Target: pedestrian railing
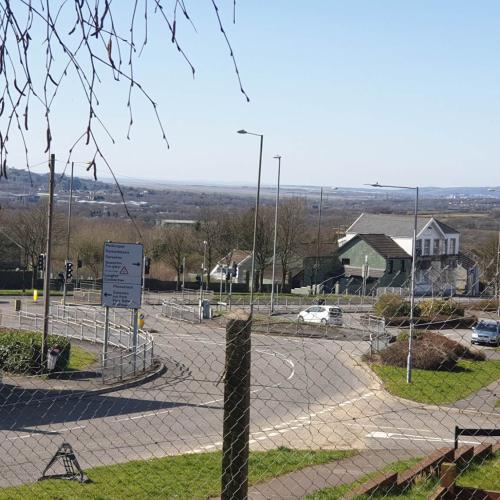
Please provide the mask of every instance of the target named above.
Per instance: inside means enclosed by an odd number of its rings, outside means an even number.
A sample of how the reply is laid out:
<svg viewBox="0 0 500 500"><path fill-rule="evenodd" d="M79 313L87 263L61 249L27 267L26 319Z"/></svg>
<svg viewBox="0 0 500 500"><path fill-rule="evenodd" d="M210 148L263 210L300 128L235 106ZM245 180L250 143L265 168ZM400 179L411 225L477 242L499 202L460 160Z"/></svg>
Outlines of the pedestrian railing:
<svg viewBox="0 0 500 500"><path fill-rule="evenodd" d="M178 303L171 300L164 300L162 304L162 315L172 319L189 322L190 323L199 323L201 320L200 308L197 306L190 306Z"/></svg>
<svg viewBox="0 0 500 500"><path fill-rule="evenodd" d="M147 371L154 365L154 340L151 334L139 328L137 338L137 344L135 349L133 343L133 328L126 325L126 313L111 313L108 330L108 344L109 348L107 356L101 355L101 372L103 383L107 383L123 380ZM59 335L69 338L96 343L104 345L105 330L104 311L91 308L70 307L59 305L53 305L50 309L49 334ZM18 312L0 315L0 326L37 331L43 329L43 315L30 310L26 307Z"/></svg>

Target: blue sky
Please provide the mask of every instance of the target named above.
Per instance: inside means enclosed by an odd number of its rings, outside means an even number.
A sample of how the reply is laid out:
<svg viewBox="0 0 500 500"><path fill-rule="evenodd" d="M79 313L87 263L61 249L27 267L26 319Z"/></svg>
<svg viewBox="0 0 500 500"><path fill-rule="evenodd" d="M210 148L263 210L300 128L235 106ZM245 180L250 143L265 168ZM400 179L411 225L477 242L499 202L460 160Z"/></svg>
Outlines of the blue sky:
<svg viewBox="0 0 500 500"><path fill-rule="evenodd" d="M189 1L197 33L183 22L177 33L198 72L194 81L189 69L160 32L160 23L151 25L150 42L135 70L140 79L157 101L172 149L166 150L151 112L137 95L135 123L131 141L127 141L126 87L117 88L108 77L100 87L102 114L117 143L106 143L105 151L117 175L168 180L255 183L259 139L234 133L241 128L265 134L263 182L274 183L276 168L275 153L283 154L283 184L356 186L373 181L426 185L498 185L500 181L500 62L499 1L356 1L237 1L237 23L232 26L232 0L220 1L221 10L237 59L243 84L251 99L248 104L240 93L228 51L219 30L209 1ZM85 111L72 91L65 91L54 114L57 122L54 152L63 159ZM34 164L43 158L42 150L34 137L31 159ZM77 154L81 160L91 153L82 148Z"/></svg>

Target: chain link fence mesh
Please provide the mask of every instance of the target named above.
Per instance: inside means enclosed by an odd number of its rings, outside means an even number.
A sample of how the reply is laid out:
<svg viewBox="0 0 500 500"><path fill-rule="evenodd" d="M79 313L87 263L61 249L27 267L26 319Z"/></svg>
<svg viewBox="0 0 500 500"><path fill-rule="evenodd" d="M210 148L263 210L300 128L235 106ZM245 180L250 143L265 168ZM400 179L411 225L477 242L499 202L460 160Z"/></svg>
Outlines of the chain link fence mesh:
<svg viewBox="0 0 500 500"><path fill-rule="evenodd" d="M42 306L24 297L19 311L14 310L14 299L1 302L1 337L0 358L3 367L0 400L1 447L0 458L0 498L176 498L245 498L245 480L250 498L341 498L350 496L427 498L438 491L440 482L446 486L442 496L464 488L498 489L498 430L500 426L500 326L497 277L493 263L476 278L482 281L480 296L417 296L414 326L409 321L408 283L369 296L324 294L316 297L278 296L271 313L270 295L256 296L248 341L240 342L247 323L231 333L227 320L251 312L247 296L206 295L213 312L200 321L199 291L172 293L145 293L141 314L145 315L136 352L131 345L130 311L111 311L110 346L106 365L103 358L104 313L100 306L84 304L84 292L78 295L78 304L51 307L51 349L64 338L71 343L69 360L64 367L41 375L29 362L37 352L32 332L42 329ZM36 482L62 443L69 444L90 482L84 485L59 481ZM411 383L407 383L410 329L412 354ZM236 489L229 483L239 477Z"/></svg>

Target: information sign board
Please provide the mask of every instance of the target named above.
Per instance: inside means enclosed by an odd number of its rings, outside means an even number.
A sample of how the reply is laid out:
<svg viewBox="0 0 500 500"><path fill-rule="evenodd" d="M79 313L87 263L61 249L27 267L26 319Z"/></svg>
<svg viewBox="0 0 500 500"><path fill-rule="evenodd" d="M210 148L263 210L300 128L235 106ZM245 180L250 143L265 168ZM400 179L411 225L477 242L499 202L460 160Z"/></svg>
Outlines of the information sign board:
<svg viewBox="0 0 500 500"><path fill-rule="evenodd" d="M141 305L143 269L143 244L138 244L106 242L104 246L102 295L101 302L103 306L118 308L122 308L139 309Z"/></svg>

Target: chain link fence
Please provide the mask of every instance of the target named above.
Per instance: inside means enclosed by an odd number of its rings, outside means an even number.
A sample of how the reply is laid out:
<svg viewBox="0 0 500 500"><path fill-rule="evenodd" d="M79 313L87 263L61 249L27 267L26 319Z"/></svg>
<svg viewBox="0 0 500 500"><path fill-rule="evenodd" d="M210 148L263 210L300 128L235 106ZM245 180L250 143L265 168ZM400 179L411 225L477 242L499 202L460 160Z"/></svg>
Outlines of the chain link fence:
<svg viewBox="0 0 500 500"><path fill-rule="evenodd" d="M13 359L1 343L2 383L0 390L0 487L0 498L247 498L265 498L425 498L439 494L464 495L471 490L498 490L498 430L500 422L500 325L494 266L479 273L483 291L479 296L417 297L412 321L407 293L380 293L376 298L351 295L306 297L280 296L271 311L270 296L256 295L252 317L248 297L238 294L222 297L227 307L216 307L220 296L208 297L213 312L200 320L199 292L145 293L137 351L132 350L130 311L110 310L110 346L106 367L102 361L104 310L99 306L52 306L49 332L71 341L71 358L64 370L44 374L20 363L36 345L19 342L19 359ZM15 312L13 300L6 298L1 304L1 341L19 330L25 336L43 328L42 307L25 298L20 311ZM80 486L71 481L37 481L63 442L69 445L90 482ZM66 473L63 462L53 464L54 471Z"/></svg>

